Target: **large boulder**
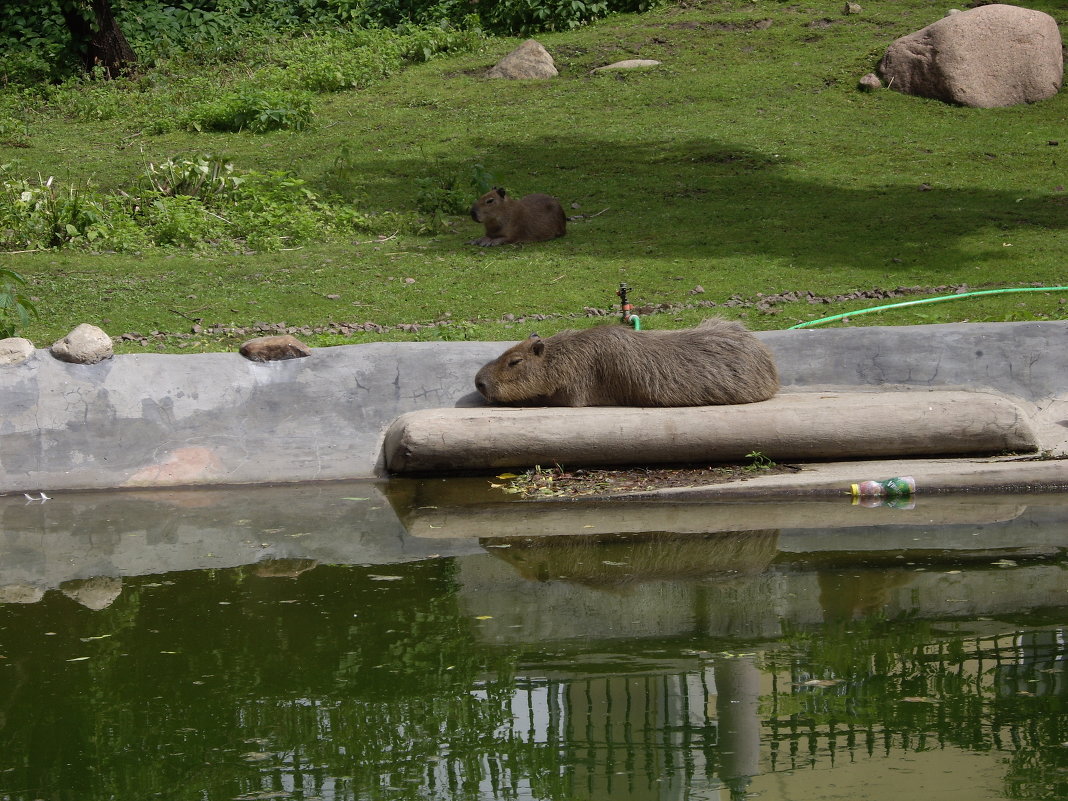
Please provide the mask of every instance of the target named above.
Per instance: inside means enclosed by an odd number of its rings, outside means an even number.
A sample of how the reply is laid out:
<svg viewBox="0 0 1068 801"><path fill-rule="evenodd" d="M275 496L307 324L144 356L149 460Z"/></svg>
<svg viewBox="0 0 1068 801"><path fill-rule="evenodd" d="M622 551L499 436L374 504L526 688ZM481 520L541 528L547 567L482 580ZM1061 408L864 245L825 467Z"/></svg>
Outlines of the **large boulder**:
<svg viewBox="0 0 1068 801"><path fill-rule="evenodd" d="M1042 12L1004 4L992 4L952 14L918 31L898 39L890 45L879 67L882 77L897 91L972 107L989 108L1043 100L1057 94L1063 81L1063 58L1061 37L1055 18Z"/></svg>
<svg viewBox="0 0 1068 801"><path fill-rule="evenodd" d="M524 79L542 79L556 77L558 73L552 57L540 43L533 39L529 39L503 58L486 73L486 77L493 78Z"/></svg>

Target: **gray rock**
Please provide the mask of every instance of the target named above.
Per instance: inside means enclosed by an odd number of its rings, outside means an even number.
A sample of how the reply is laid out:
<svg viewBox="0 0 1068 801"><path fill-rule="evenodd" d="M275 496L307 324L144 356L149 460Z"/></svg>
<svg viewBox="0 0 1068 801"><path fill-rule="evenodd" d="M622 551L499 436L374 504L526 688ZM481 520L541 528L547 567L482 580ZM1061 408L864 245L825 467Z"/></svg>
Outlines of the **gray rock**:
<svg viewBox="0 0 1068 801"><path fill-rule="evenodd" d="M861 90L868 91L874 91L882 88L883 84L877 75L873 73L869 73L860 78L858 85Z"/></svg>
<svg viewBox="0 0 1068 801"><path fill-rule="evenodd" d="M859 4L852 2L846 2L843 9L843 13L847 15L854 15L862 13L863 9Z"/></svg>
<svg viewBox="0 0 1068 801"><path fill-rule="evenodd" d="M0 365L15 365L23 362L33 355L35 349L32 342L28 339L17 337L13 337L0 340Z"/></svg>
<svg viewBox="0 0 1068 801"><path fill-rule="evenodd" d="M544 47L535 40L529 39L503 58L486 73L486 77L493 78L522 79L543 79L556 77L558 73L552 57Z"/></svg>
<svg viewBox="0 0 1068 801"><path fill-rule="evenodd" d="M649 59L630 59L624 60L593 69L592 72L597 72L609 70L621 70L657 66L661 64L660 61Z"/></svg>
<svg viewBox="0 0 1068 801"><path fill-rule="evenodd" d="M263 362L308 357L312 352L308 346L292 335L281 335L261 337L250 340L241 345L239 351L244 357L252 361Z"/></svg>
<svg viewBox="0 0 1068 801"><path fill-rule="evenodd" d="M65 337L52 345L50 350L53 357L66 362L82 364L94 364L112 357L114 353L111 338L101 329L90 324L83 323L79 325Z"/></svg>
<svg viewBox="0 0 1068 801"><path fill-rule="evenodd" d="M900 38L891 44L878 68L889 87L901 92L977 108L991 108L1047 99L1059 91L1063 78L1063 58L1061 37L1055 18L1042 12L1004 4L991 4L947 16L916 32Z"/></svg>

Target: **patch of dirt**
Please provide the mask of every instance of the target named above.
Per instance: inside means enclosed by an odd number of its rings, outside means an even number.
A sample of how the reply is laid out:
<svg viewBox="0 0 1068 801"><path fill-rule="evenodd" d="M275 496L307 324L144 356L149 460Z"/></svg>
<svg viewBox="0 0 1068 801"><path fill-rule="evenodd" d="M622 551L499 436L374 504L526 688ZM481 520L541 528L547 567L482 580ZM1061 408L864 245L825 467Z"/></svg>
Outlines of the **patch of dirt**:
<svg viewBox="0 0 1068 801"><path fill-rule="evenodd" d="M445 319L430 322L384 325L371 322L334 322L318 326L291 326L283 322L272 323L258 322L249 326L236 326L213 323L172 308L172 313L192 323L187 332L154 330L149 333L129 332L111 338L117 344L135 343L145 347L172 339L185 340L204 339L236 342L246 338L289 333L295 336L331 335L346 336L368 332L380 334L396 331L411 333L460 325L465 321ZM736 294L721 302L706 300L683 303L635 304L633 312L643 317L686 310L725 308L754 309L761 314L774 315L781 313L783 306L790 303L806 303L810 305L832 304L857 300L885 300L915 295L963 293L972 289L966 284L925 287L918 286L862 290L833 295L817 295L811 292L792 291L774 294L759 293L749 298ZM584 307L581 311L571 314L529 314L520 316L509 313L495 320L489 318L469 320L474 323L496 322L524 324L544 320L608 317L619 314L619 308Z"/></svg>
<svg viewBox="0 0 1068 801"><path fill-rule="evenodd" d="M623 493L642 492L673 488L685 488L747 480L760 476L799 472L802 468L792 465L783 465L761 460L751 465L725 465L702 468L650 468L565 470L559 467L549 469L535 468L521 474L505 473L497 476L504 483L491 483L491 487L508 494L517 495L524 499L547 498L570 498L608 496Z"/></svg>

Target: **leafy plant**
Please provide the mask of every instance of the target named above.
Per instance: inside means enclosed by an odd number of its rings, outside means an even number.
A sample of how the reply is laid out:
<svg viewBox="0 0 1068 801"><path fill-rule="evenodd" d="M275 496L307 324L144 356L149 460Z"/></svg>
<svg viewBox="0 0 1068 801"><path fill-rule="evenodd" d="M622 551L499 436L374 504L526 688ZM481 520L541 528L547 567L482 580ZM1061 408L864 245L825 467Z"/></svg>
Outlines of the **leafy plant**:
<svg viewBox="0 0 1068 801"><path fill-rule="evenodd" d="M36 308L27 296L19 288L26 285L26 281L20 274L0 267L0 338L8 338L16 335L22 327L28 324L30 318L38 315Z"/></svg>
<svg viewBox="0 0 1068 801"><path fill-rule="evenodd" d="M30 142L27 125L22 121L0 109L0 145L10 147L29 147Z"/></svg>
<svg viewBox="0 0 1068 801"><path fill-rule="evenodd" d="M171 245L181 247L196 247L222 238L225 234L227 221L205 208L204 204L197 198L183 195L159 197L153 200L145 207L143 217L145 227L149 230L152 241L160 245Z"/></svg>
<svg viewBox="0 0 1068 801"><path fill-rule="evenodd" d="M143 176L150 188L161 196L170 197L181 195L205 199L220 195L239 186L244 179L236 173L233 163L210 154L205 154L190 158L171 158L157 164L149 163Z"/></svg>
<svg viewBox="0 0 1068 801"><path fill-rule="evenodd" d="M61 188L52 176L45 180L7 180L0 183L0 241L9 247L36 248L50 248L72 243L92 242L106 235L108 227L107 216L100 200L91 190L72 187ZM6 173L6 168L0 168L0 174Z"/></svg>
<svg viewBox="0 0 1068 801"><path fill-rule="evenodd" d="M752 451L746 454L746 458L750 460L750 464L746 466L746 470L754 472L771 469L777 465L774 461L759 451Z"/></svg>
<svg viewBox="0 0 1068 801"><path fill-rule="evenodd" d="M194 106L185 125L192 130L232 132L246 131L258 133L282 129L302 130L309 125L313 116L311 95L307 92L247 87Z"/></svg>
<svg viewBox="0 0 1068 801"><path fill-rule="evenodd" d="M465 214L474 198L483 194L491 188L495 181L494 176L481 164L474 164L465 170L416 179L416 207L421 212L434 215L446 215Z"/></svg>

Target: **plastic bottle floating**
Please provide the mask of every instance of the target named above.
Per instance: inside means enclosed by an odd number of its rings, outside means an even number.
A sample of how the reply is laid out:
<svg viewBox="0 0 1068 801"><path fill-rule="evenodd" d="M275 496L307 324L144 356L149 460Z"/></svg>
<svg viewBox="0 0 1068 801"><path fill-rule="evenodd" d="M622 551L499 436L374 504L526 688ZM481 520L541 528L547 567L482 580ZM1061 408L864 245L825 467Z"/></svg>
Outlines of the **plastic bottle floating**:
<svg viewBox="0 0 1068 801"><path fill-rule="evenodd" d="M880 480L869 480L851 484L851 489L853 504L868 507L889 506L895 508L912 509L915 505L913 497L916 487L915 479L911 476L903 476Z"/></svg>

